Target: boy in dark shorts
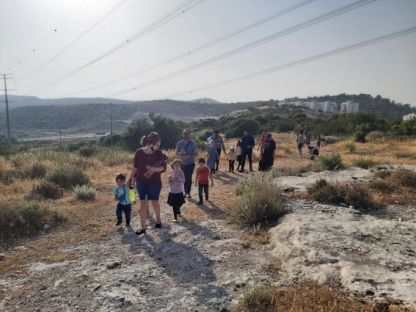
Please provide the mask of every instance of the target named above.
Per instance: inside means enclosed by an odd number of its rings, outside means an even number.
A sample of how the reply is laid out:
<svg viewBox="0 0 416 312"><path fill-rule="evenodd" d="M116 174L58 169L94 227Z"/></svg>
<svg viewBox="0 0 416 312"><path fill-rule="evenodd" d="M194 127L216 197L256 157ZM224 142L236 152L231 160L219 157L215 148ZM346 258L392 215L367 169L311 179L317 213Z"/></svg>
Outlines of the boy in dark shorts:
<svg viewBox="0 0 416 312"><path fill-rule="evenodd" d="M205 164L206 163L204 158L200 158L198 161L198 167L196 173L195 185L198 186L199 196L199 201L196 205L202 205L203 203L203 191L205 194L205 198L207 202L209 199L209 181L211 181L211 186L215 185L214 184L212 176L210 170Z"/></svg>
<svg viewBox="0 0 416 312"><path fill-rule="evenodd" d="M131 213L130 190L129 186L126 183L126 175L122 173L118 173L115 179L117 186L113 190L113 195L115 196L115 200L118 201L116 212L117 220L116 226L122 225L122 213L124 212L125 215L126 225L128 228L130 225Z"/></svg>

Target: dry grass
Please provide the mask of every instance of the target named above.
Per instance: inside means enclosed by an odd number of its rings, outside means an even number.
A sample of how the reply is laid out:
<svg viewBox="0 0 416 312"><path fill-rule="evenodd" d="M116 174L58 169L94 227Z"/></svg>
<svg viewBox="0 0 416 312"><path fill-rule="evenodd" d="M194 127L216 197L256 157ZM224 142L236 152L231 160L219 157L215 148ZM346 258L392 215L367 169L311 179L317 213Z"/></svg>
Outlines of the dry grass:
<svg viewBox="0 0 416 312"><path fill-rule="evenodd" d="M321 286L315 283L307 283L299 286L295 286L284 288L279 288L268 285L256 287L246 294L234 311L239 312L302 312L308 312L323 311L328 312L332 311L343 312L353 312L358 311L363 312L365 311L372 312L371 305L363 303L353 299L348 295L325 286Z"/></svg>
<svg viewBox="0 0 416 312"><path fill-rule="evenodd" d="M354 297L342 290L336 288L318 284L313 282L307 282L302 284L283 288L267 285L259 286L251 290L241 299L239 303L234 309L235 312L314 312L318 311L331 312L377 312L381 311L386 312L414 312L415 310L396 305L391 304L387 302L377 306Z"/></svg>

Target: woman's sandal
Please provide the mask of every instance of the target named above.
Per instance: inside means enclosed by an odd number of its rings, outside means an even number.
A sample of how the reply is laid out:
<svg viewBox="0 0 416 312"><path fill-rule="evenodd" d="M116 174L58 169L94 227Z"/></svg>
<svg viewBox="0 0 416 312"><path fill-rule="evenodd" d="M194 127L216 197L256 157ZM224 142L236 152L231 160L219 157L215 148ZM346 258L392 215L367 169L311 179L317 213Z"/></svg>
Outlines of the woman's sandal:
<svg viewBox="0 0 416 312"><path fill-rule="evenodd" d="M136 233L134 234L139 235L146 234L146 230L142 229L142 230L134 232Z"/></svg>

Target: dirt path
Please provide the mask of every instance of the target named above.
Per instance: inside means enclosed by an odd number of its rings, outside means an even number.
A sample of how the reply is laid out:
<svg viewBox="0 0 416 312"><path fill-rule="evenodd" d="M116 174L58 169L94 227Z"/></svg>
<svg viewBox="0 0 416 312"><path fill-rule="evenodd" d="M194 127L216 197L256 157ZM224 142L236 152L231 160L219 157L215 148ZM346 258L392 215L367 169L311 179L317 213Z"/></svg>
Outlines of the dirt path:
<svg viewBox="0 0 416 312"><path fill-rule="evenodd" d="M71 260L56 263L36 262L26 265L24 273L15 275L9 274L0 278L0 311L209 311L228 310L246 288L262 282L267 282L277 278L267 270L269 245L248 244L242 231L228 224L222 207L225 198L233 196L233 184L239 179L238 175L220 172L216 176L216 186L212 189L211 202L201 208L197 208L193 202L186 203L182 211L187 220L173 224L171 209L166 203L166 191L161 198L163 227L160 231L153 228L154 223L151 218L147 234L141 237L136 236L132 229L122 228L110 230L100 241L92 243L83 243L66 248L61 248L60 251L71 254ZM139 225L138 214L136 210L133 220L133 229L137 229ZM192 191L195 199L197 190Z"/></svg>

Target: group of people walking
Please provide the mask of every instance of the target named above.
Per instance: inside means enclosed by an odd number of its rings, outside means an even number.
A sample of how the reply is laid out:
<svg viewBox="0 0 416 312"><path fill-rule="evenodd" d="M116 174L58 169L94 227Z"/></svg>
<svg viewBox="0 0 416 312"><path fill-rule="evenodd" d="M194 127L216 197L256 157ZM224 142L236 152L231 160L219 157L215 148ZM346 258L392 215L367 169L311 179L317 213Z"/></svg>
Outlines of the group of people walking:
<svg viewBox="0 0 416 312"><path fill-rule="evenodd" d="M325 137L321 137L320 133L317 135L316 140L316 146L312 146L312 141L310 133L302 129L297 133L296 140L297 147L299 154L300 158L303 158L303 148L307 148L308 150L307 151L309 155L310 159L314 159L317 156L319 156L321 146L325 141Z"/></svg>
<svg viewBox="0 0 416 312"><path fill-rule="evenodd" d="M197 144L191 138L190 129L185 129L181 140L177 142L175 151L177 158L171 164L171 169L167 174L169 186L169 194L167 202L173 209L174 223L181 217L181 207L185 202L185 198L191 199L192 179L195 171L195 185L198 189L198 206L209 200L209 187L214 185L213 175L218 171L222 151L228 158L230 172L234 172L236 159L238 163L236 170L243 173L248 158L249 170L253 172L253 150L255 146L255 138L246 131L235 147L230 146L228 153L223 139L218 130L213 130L213 135L208 138L207 157L198 158L196 165L195 160L198 155ZM133 168L128 179L126 175L121 173L115 175L116 185L113 191L114 197L118 202L116 212L118 226L122 224L122 216L124 212L126 225L130 227L132 201L130 194L136 189L139 199L141 229L135 232L138 236L146 233L146 225L149 202L153 207L155 218L155 228L162 228L160 212L160 193L162 189L162 183L161 174L167 170L168 162L167 156L160 150L161 139L158 133L152 132L142 138L141 143L142 147L136 151L133 162ZM259 171L265 171L271 169L274 161L276 146L271 134L263 131L258 148L260 152Z"/></svg>

